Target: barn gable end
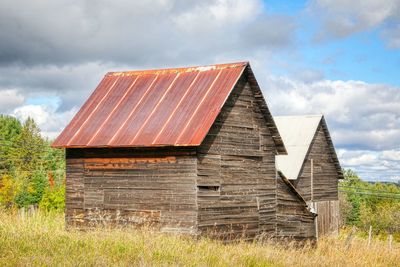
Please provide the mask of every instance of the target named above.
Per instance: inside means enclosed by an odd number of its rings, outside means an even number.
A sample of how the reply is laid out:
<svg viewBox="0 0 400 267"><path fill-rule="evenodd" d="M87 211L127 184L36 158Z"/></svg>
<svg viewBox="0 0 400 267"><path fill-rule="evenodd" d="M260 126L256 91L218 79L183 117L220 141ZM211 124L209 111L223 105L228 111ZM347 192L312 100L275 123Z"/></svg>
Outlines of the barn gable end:
<svg viewBox="0 0 400 267"><path fill-rule="evenodd" d="M244 75L239 81L227 100L220 113L202 144L198 149L198 219L199 231L207 233L222 234L226 238L239 236L251 239L261 233L274 235L276 228L276 183L274 159L277 152L275 144L263 113L255 96L257 91L250 84Z"/></svg>
<svg viewBox="0 0 400 267"><path fill-rule="evenodd" d="M335 162L336 154L333 154L331 145L329 140L329 136L326 133L326 123L321 121L317 129L309 149L298 177L294 182L296 187L305 199L307 201L311 201L311 158L313 161L313 200L315 201L338 200L338 179L342 179L342 174L341 169L339 172Z"/></svg>

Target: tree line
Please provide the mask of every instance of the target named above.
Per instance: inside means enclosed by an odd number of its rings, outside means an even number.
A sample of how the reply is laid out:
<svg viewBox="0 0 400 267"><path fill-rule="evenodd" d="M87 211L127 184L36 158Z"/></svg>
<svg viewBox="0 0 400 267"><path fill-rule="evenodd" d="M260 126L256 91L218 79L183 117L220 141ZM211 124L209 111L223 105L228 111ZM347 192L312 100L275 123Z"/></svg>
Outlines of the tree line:
<svg viewBox="0 0 400 267"><path fill-rule="evenodd" d="M20 208L35 205L47 210L63 210L65 205L65 161L64 150L51 148L50 141L42 137L39 127L31 117L22 123L17 119L11 116L5 115L0 115L0 205L7 208Z"/></svg>
<svg viewBox="0 0 400 267"><path fill-rule="evenodd" d="M344 177L346 178L339 182L339 189L340 213L342 226L354 226L362 230L366 233L370 226L374 229L374 233L385 235L386 234L393 234L397 240L400 240L400 186L393 183L371 183L361 180L359 176L352 170L344 170Z"/></svg>

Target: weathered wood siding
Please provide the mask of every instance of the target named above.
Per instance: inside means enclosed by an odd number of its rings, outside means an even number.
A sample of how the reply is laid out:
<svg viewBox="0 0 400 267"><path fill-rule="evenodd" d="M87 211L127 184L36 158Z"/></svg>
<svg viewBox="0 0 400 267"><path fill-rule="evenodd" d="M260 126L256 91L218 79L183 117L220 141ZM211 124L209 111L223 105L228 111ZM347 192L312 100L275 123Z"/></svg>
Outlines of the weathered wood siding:
<svg viewBox="0 0 400 267"><path fill-rule="evenodd" d="M313 201L319 201L338 200L338 172L332 157L330 148L325 135L322 125L320 125L313 140L308 154L306 158L301 172L295 183L296 188L307 202L311 200L311 159L313 159Z"/></svg>
<svg viewBox="0 0 400 267"><path fill-rule="evenodd" d="M333 200L331 201L324 201L314 202L313 204L314 210L318 213L317 220L317 228L318 236L333 235L338 235L339 231L339 200Z"/></svg>
<svg viewBox="0 0 400 267"><path fill-rule="evenodd" d="M101 224L111 225L116 224L120 225L131 224L137 225L148 224L158 227L163 231L174 231L195 233L197 216L196 207L196 193L197 159L194 151L186 151L174 150L166 151L162 149L157 150L101 149L67 149L66 216L67 225L86 226Z"/></svg>
<svg viewBox="0 0 400 267"><path fill-rule="evenodd" d="M280 179L277 180L277 238L288 238L296 240L315 240L315 225L314 216L307 208L307 204L296 196L284 182Z"/></svg>
<svg viewBox="0 0 400 267"><path fill-rule="evenodd" d="M275 160L276 148L263 116L256 101L255 94L243 76L229 97L221 112L202 144L198 149L198 177L197 181L198 191L198 226L200 233L222 234L222 238L233 238L238 237L250 239L263 232L272 235L276 233L276 193Z"/></svg>
<svg viewBox="0 0 400 267"><path fill-rule="evenodd" d="M84 224L84 185L84 166L82 158L66 158L66 193L65 200L66 204L65 211L66 221L67 227L74 226L79 226Z"/></svg>

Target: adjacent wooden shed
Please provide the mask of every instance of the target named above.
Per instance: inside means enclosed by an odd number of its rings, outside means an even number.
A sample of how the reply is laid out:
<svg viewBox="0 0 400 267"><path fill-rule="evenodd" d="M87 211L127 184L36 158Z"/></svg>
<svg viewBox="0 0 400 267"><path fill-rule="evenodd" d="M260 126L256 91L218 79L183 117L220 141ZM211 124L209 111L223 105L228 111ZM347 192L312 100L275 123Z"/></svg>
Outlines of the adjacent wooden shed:
<svg viewBox="0 0 400 267"><path fill-rule="evenodd" d="M315 240L316 236L315 217L317 216L298 191L288 179L284 175L281 171L278 171L277 192L277 237L285 239L289 238L297 240Z"/></svg>
<svg viewBox="0 0 400 267"><path fill-rule="evenodd" d="M250 240L260 234L275 236L277 232L277 180L274 156L286 153L282 140L249 64L243 62L197 67L108 73L75 117L55 141L52 146L66 148L67 168L66 193L66 221L68 226L85 227L100 224L151 224L162 231L183 232L197 235L206 234L226 238L240 237Z"/></svg>
<svg viewBox="0 0 400 267"><path fill-rule="evenodd" d="M312 207L317 214L316 235L338 234L339 221L338 181L343 178L343 174L323 115L316 115L314 116L276 116L274 119L277 125L289 155L281 155L277 156L277 168L288 178L308 204Z"/></svg>

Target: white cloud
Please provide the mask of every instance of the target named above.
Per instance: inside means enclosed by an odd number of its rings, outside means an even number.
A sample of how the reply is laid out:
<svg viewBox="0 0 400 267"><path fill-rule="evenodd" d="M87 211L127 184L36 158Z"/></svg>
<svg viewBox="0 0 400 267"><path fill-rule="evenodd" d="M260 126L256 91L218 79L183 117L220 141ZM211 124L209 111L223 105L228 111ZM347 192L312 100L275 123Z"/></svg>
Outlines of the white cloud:
<svg viewBox="0 0 400 267"><path fill-rule="evenodd" d="M106 72L112 70L142 69L148 67L155 68L207 64L218 62L228 62L261 58L270 62L272 57L271 51L289 46L295 38L295 28L290 17L266 13L262 0L217 0L195 1L172 0L132 1L125 0L107 1L70 1L66 0L31 2L19 0L0 0L0 39L5 41L0 42L0 90L15 88L26 98L38 95L48 95L60 97L62 101L59 109L63 111L81 105Z"/></svg>
<svg viewBox="0 0 400 267"><path fill-rule="evenodd" d="M383 151L382 154L382 158L386 160L388 160L399 161L399 165L400 163L400 150L386 150L388 151Z"/></svg>
<svg viewBox="0 0 400 267"><path fill-rule="evenodd" d="M400 88L381 84L370 84L359 81L337 81L323 80L306 82L285 77L270 76L266 75L265 79L259 80L272 112L275 115L324 114L341 163L342 167L355 169L363 179L388 180L396 180L400 173Z"/></svg>
<svg viewBox="0 0 400 267"><path fill-rule="evenodd" d="M5 113L11 109L12 109L20 105L24 102L25 98L18 90L14 89L6 89L2 90L0 87L0 113Z"/></svg>
<svg viewBox="0 0 400 267"><path fill-rule="evenodd" d="M364 179L372 180L391 181L395 181L400 180L400 149L396 150L395 149L389 150L377 151L363 150L359 150L337 149L338 156L341 163L342 167L349 168L354 170Z"/></svg>
<svg viewBox="0 0 400 267"><path fill-rule="evenodd" d="M392 27L387 28L382 32L382 36L384 40L385 39L389 48L400 48L400 23Z"/></svg>
<svg viewBox="0 0 400 267"><path fill-rule="evenodd" d="M64 112L56 112L54 105L25 105L17 108L10 114L20 120L25 121L29 117L33 118L38 125L41 130L42 135L47 138L52 139L56 138L61 131L69 122L77 111L76 109L72 109L68 111Z"/></svg>
<svg viewBox="0 0 400 267"><path fill-rule="evenodd" d="M376 154L371 151L355 151L357 152L351 151L343 150L340 154L341 162L342 165L348 167L357 167L361 165L366 165L370 166L375 164L378 157Z"/></svg>
<svg viewBox="0 0 400 267"><path fill-rule="evenodd" d="M224 26L228 23L234 26L241 23L251 20L256 16L259 15L262 5L260 1L234 0L216 0L218 1L200 3L192 8L188 9L174 17L173 20L175 22L179 29L189 32L194 30L198 30L202 27L209 27L211 28ZM205 25L202 25L205 21L209 22Z"/></svg>
<svg viewBox="0 0 400 267"><path fill-rule="evenodd" d="M398 42L399 36L399 32L393 35L399 27L400 21L400 2L397 0L355 0L351 1L343 0L310 0L308 12L309 11L311 15L318 18L322 24L317 34L316 39L321 40L343 38L358 32L374 29L380 27L384 27L383 36L390 47L396 48L400 47Z"/></svg>
<svg viewBox="0 0 400 267"><path fill-rule="evenodd" d="M273 112L277 115L308 114L324 114L336 145L341 147L350 146L366 149L377 150L388 149L400 146L400 107L400 88L381 84L370 84L359 81L337 81L323 80L306 83L298 80L294 80L284 77L268 76L263 82L266 96Z"/></svg>
<svg viewBox="0 0 400 267"><path fill-rule="evenodd" d="M177 64L200 64L221 54L234 51L244 57L254 55L258 50L287 46L295 36L289 17L279 17L263 12L263 1L256 0L160 1L130 1L126 0L106 1L69 1L65 0L53 1L28 2L20 0L5 0L0 2L0 39L8 41L0 43L0 62L31 65L46 64L54 64L58 65L96 61L145 66L150 64L155 67L154 61L161 66L173 61ZM244 39L243 35L253 28L259 29L256 33ZM249 44L253 45L251 49L245 49ZM278 26L280 31L274 31Z"/></svg>
<svg viewBox="0 0 400 267"><path fill-rule="evenodd" d="M95 87L106 72L112 70L119 70L127 67L124 65L104 64L97 62L88 62L86 63L60 66L54 65L45 65L33 66L28 68L17 65L0 66L0 112L7 112L18 106L22 105L24 101L33 97L42 96L57 96L62 99L60 110L68 110L75 106L79 106L89 95L95 88ZM12 90L6 88L17 88Z"/></svg>

